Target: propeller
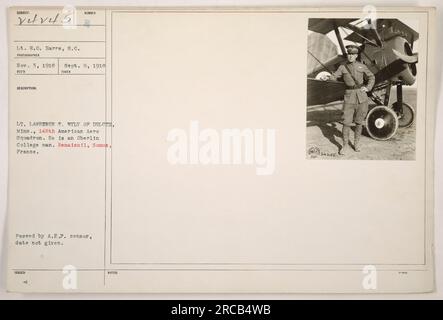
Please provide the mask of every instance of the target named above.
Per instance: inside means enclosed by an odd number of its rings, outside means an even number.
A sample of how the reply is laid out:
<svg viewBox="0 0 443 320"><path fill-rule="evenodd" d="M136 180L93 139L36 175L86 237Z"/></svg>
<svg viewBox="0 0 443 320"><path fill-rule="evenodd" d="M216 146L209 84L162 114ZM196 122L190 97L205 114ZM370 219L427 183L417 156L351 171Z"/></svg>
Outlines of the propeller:
<svg viewBox="0 0 443 320"><path fill-rule="evenodd" d="M395 49L392 49L395 55L401 60L409 64L416 64L418 61L418 53L415 53L411 55L409 55L401 53Z"/></svg>

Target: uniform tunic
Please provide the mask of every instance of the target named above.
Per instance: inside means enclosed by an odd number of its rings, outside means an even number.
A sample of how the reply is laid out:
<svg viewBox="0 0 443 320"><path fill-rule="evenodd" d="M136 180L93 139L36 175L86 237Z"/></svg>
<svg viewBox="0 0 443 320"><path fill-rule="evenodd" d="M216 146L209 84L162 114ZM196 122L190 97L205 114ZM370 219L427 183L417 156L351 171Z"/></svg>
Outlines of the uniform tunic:
<svg viewBox="0 0 443 320"><path fill-rule="evenodd" d="M367 80L366 88L370 91L373 87L375 82L375 76L367 67L367 66L357 61L351 63L347 61L346 65L350 71L346 69L345 65L340 65L338 69L332 74L331 79L336 80L341 77L346 84L346 88L344 97L343 114L343 125L350 125L355 121L356 124L361 124L363 123L368 111L368 97L366 93L360 89L364 86L364 81ZM354 81L353 76L357 80L358 84ZM348 73L352 71L352 76Z"/></svg>

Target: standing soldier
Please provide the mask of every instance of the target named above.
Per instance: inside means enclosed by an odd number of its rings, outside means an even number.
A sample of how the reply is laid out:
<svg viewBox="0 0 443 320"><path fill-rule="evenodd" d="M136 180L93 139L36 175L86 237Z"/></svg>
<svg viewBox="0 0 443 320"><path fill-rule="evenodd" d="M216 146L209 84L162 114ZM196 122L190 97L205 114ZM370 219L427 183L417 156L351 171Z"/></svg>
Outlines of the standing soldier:
<svg viewBox="0 0 443 320"><path fill-rule="evenodd" d="M343 113L343 146L339 152L340 155L344 155L348 151L350 126L354 121L356 125L354 137L354 151L359 152L360 150L359 143L362 131L362 126L368 111L368 97L366 93L372 90L375 80L374 74L368 69L366 65L356 61L359 53L359 47L354 45L346 45L347 53L347 62L341 65L332 75L323 77L322 80L336 80L342 76L346 86L344 98ZM364 80L368 82L364 86Z"/></svg>

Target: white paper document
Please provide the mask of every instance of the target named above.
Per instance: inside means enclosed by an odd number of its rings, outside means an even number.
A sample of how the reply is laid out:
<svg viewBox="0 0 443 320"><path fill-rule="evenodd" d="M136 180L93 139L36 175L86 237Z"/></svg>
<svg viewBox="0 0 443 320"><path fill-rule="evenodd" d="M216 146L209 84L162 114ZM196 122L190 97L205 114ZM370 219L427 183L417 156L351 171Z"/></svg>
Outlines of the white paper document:
<svg viewBox="0 0 443 320"><path fill-rule="evenodd" d="M9 8L9 168L8 201L8 290L15 292L256 292L260 293L317 292L400 293L433 291L433 159L435 104L435 9L421 7L375 8L363 11L359 8L130 8L106 7L13 7Z"/></svg>

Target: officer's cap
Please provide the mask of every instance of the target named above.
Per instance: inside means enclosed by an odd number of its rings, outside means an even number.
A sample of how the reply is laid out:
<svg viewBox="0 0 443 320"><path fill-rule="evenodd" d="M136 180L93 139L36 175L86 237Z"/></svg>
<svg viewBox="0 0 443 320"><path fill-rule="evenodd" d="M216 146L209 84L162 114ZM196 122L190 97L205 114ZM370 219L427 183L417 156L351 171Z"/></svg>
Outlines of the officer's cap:
<svg viewBox="0 0 443 320"><path fill-rule="evenodd" d="M346 45L347 53L350 54L358 54L359 52L359 47L354 45L348 45L347 47Z"/></svg>

